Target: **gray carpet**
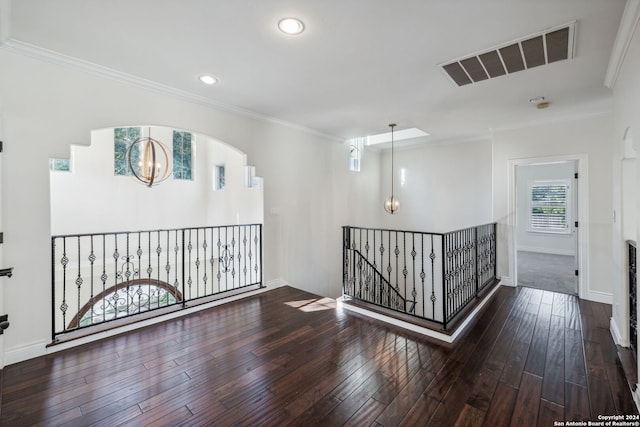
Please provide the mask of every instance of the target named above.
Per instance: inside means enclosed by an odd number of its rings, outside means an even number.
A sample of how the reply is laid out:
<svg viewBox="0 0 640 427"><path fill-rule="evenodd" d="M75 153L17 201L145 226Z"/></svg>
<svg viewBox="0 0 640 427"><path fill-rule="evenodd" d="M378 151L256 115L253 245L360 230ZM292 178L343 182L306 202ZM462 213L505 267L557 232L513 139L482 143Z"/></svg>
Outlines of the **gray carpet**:
<svg viewBox="0 0 640 427"><path fill-rule="evenodd" d="M575 261L573 256L557 255L523 251L518 251L518 285L568 294L577 295L577 278L575 275Z"/></svg>

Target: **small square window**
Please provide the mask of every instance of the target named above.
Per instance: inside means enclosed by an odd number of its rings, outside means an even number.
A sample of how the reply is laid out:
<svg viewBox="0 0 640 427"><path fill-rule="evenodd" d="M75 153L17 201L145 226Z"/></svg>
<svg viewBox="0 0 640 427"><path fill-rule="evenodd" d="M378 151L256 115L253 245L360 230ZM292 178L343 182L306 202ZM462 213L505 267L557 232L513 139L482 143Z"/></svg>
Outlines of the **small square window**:
<svg viewBox="0 0 640 427"><path fill-rule="evenodd" d="M49 159L49 167L51 171L71 172L70 171L70 160L68 159Z"/></svg>
<svg viewBox="0 0 640 427"><path fill-rule="evenodd" d="M360 172L361 168L362 154L364 148L364 144L365 138L355 138L348 141L349 145L349 165L350 171Z"/></svg>

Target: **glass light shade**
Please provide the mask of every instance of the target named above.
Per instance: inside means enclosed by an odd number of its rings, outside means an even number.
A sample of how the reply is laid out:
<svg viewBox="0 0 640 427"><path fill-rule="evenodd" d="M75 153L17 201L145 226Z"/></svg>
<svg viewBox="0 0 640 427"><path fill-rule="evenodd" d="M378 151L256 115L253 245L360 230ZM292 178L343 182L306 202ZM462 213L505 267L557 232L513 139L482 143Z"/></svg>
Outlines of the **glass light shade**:
<svg viewBox="0 0 640 427"><path fill-rule="evenodd" d="M390 214L395 214L399 209L400 204L398 199L396 197L392 196L390 198L385 201L384 206L385 211L386 211Z"/></svg>

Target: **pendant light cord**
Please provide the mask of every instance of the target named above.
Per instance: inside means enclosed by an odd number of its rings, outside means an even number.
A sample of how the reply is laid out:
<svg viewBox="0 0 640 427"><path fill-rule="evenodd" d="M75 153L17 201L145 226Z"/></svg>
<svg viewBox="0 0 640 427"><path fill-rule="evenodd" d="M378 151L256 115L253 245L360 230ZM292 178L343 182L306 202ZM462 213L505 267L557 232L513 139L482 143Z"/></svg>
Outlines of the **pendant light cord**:
<svg viewBox="0 0 640 427"><path fill-rule="evenodd" d="M397 124L390 124L391 130L391 141L392 145L391 158L391 201L393 205L394 197L394 128Z"/></svg>

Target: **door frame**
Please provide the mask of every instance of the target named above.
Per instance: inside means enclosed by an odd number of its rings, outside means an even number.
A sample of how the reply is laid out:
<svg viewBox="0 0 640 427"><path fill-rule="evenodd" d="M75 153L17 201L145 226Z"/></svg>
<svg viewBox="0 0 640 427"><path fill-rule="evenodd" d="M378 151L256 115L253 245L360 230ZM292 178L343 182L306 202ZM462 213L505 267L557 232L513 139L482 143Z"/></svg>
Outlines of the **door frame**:
<svg viewBox="0 0 640 427"><path fill-rule="evenodd" d="M513 286L517 286L517 258L516 203L517 190L516 183L516 174L517 166L531 165L538 163L565 161L575 161L577 172L579 176L576 193L577 201L577 211L575 217L579 224L577 231L577 247L576 260L579 272L578 279L578 297L584 299L593 299L589 294L589 276L588 261L589 257L588 204L588 158L586 154L572 154L555 156L514 159L508 160L508 198L509 214L507 218L507 225L510 232L508 239L508 263L510 275L513 281Z"/></svg>

